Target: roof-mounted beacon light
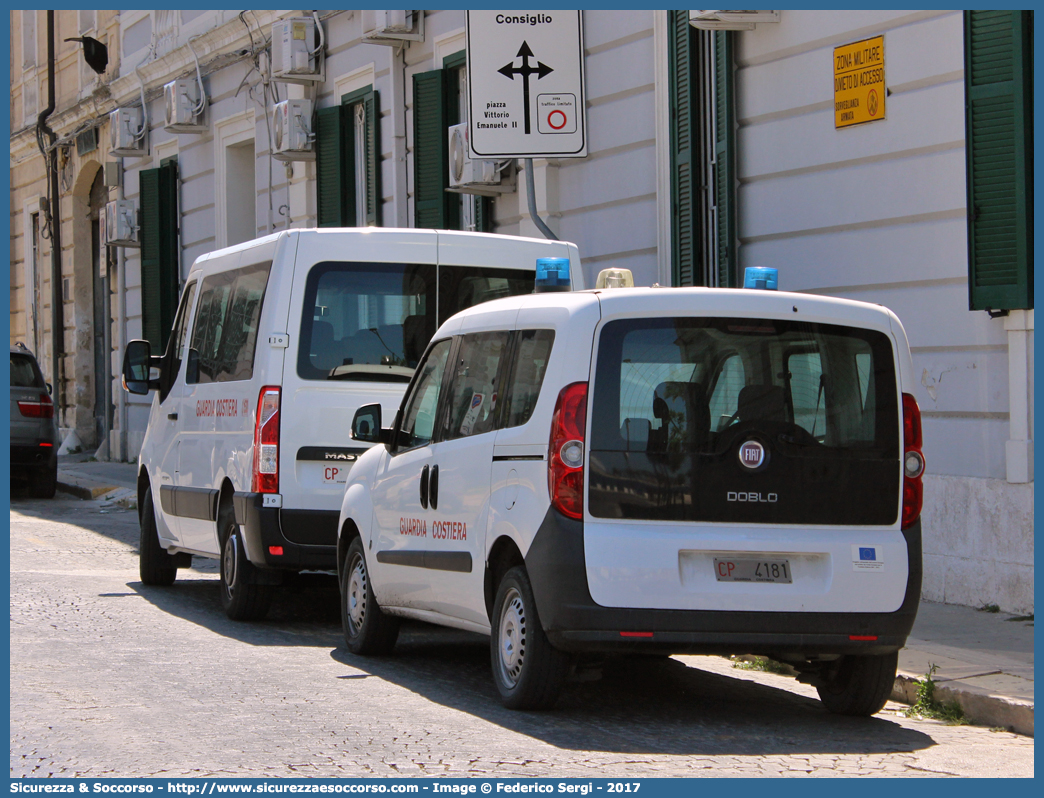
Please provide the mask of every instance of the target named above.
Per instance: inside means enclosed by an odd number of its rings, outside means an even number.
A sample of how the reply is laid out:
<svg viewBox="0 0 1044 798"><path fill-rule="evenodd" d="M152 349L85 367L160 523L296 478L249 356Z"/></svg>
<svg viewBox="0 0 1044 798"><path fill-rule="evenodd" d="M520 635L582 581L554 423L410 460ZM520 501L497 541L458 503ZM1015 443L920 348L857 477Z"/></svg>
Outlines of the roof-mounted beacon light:
<svg viewBox="0 0 1044 798"><path fill-rule="evenodd" d="M774 268L762 267L747 267L745 271L744 288L751 289L777 290L778 280L778 270Z"/></svg>
<svg viewBox="0 0 1044 798"><path fill-rule="evenodd" d="M633 274L629 269L609 268L600 271L596 280L596 289L621 288L629 288L634 287Z"/></svg>
<svg viewBox="0 0 1044 798"><path fill-rule="evenodd" d="M570 270L570 262L568 258L549 257L547 258L537 258L536 263L536 272L534 293L545 292L559 292L571 290Z"/></svg>

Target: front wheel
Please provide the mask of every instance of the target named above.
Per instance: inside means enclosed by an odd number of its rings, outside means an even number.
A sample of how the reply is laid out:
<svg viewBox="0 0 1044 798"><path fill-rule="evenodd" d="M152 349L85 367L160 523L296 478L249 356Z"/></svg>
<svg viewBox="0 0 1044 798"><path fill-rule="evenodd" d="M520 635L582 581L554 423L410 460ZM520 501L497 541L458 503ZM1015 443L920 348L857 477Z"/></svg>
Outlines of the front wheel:
<svg viewBox="0 0 1044 798"><path fill-rule="evenodd" d="M552 646L541 626L529 578L524 568L519 565L506 573L499 585L494 607L491 635L491 661L494 680L503 704L510 709L531 710L550 709L555 703L568 675L572 662L570 657Z"/></svg>
<svg viewBox="0 0 1044 798"><path fill-rule="evenodd" d="M220 576L222 604L229 619L243 621L263 619L267 613L271 602L271 586L256 583L254 573L256 568L248 559L243 545L242 534L231 513L227 511L221 517L222 545Z"/></svg>
<svg viewBox="0 0 1044 798"><path fill-rule="evenodd" d="M140 517L139 566L140 579L144 585L157 586L168 586L173 584L176 578L177 570L175 557L168 553L160 544L155 516L151 489L146 489L143 499Z"/></svg>
<svg viewBox="0 0 1044 798"><path fill-rule="evenodd" d="M817 690L824 705L832 713L851 716L871 716L882 709L891 695L896 677L898 652L884 655L844 655L833 668L823 674Z"/></svg>
<svg viewBox="0 0 1044 798"><path fill-rule="evenodd" d="M399 629L399 620L384 613L376 601L368 573L361 538L355 537L349 547L340 581L341 613L343 633L349 652L360 655L375 655L391 653L397 640Z"/></svg>

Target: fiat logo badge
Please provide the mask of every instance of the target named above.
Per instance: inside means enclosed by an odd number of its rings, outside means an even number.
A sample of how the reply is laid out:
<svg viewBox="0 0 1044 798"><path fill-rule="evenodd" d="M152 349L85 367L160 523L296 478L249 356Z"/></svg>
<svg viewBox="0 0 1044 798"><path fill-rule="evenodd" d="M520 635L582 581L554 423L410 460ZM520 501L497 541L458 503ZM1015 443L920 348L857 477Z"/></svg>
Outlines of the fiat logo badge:
<svg viewBox="0 0 1044 798"><path fill-rule="evenodd" d="M740 463L745 467L752 470L759 468L765 462L766 456L765 447L760 443L753 440L749 440L742 444L738 452Z"/></svg>

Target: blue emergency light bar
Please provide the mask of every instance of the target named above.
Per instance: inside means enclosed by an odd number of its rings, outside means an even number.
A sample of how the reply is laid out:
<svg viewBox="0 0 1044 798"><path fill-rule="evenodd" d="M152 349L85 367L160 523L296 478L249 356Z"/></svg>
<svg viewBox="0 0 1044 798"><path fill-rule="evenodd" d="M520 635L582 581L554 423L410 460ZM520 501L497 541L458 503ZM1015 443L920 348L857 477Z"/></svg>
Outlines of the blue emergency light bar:
<svg viewBox="0 0 1044 798"><path fill-rule="evenodd" d="M774 268L764 267L747 267L745 271L744 288L751 289L777 290L778 280L778 270Z"/></svg>
<svg viewBox="0 0 1044 798"><path fill-rule="evenodd" d="M536 271L534 292L558 292L571 290L570 271L570 260L566 258L550 257L546 258L537 258L536 263Z"/></svg>

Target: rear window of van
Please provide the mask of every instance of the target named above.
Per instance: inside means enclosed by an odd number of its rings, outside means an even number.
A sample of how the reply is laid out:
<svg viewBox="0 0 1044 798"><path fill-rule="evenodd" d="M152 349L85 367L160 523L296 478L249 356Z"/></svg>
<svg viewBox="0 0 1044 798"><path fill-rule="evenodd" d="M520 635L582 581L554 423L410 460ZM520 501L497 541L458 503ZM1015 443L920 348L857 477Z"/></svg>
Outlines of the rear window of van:
<svg viewBox="0 0 1044 798"><path fill-rule="evenodd" d="M311 267L306 284L297 367L299 377L311 380L332 380L408 382L438 326L460 310L494 299L532 291L534 270L444 265L347 262L322 262Z"/></svg>
<svg viewBox="0 0 1044 798"><path fill-rule="evenodd" d="M889 337L879 331L778 320L719 318L624 319L605 324L600 337L591 416L606 421L593 426L591 444L590 512L595 516L644 518L654 520L756 521L786 523L894 523L899 491L899 430L894 355ZM751 439L762 445L766 459L754 470L739 460L739 447Z"/></svg>

